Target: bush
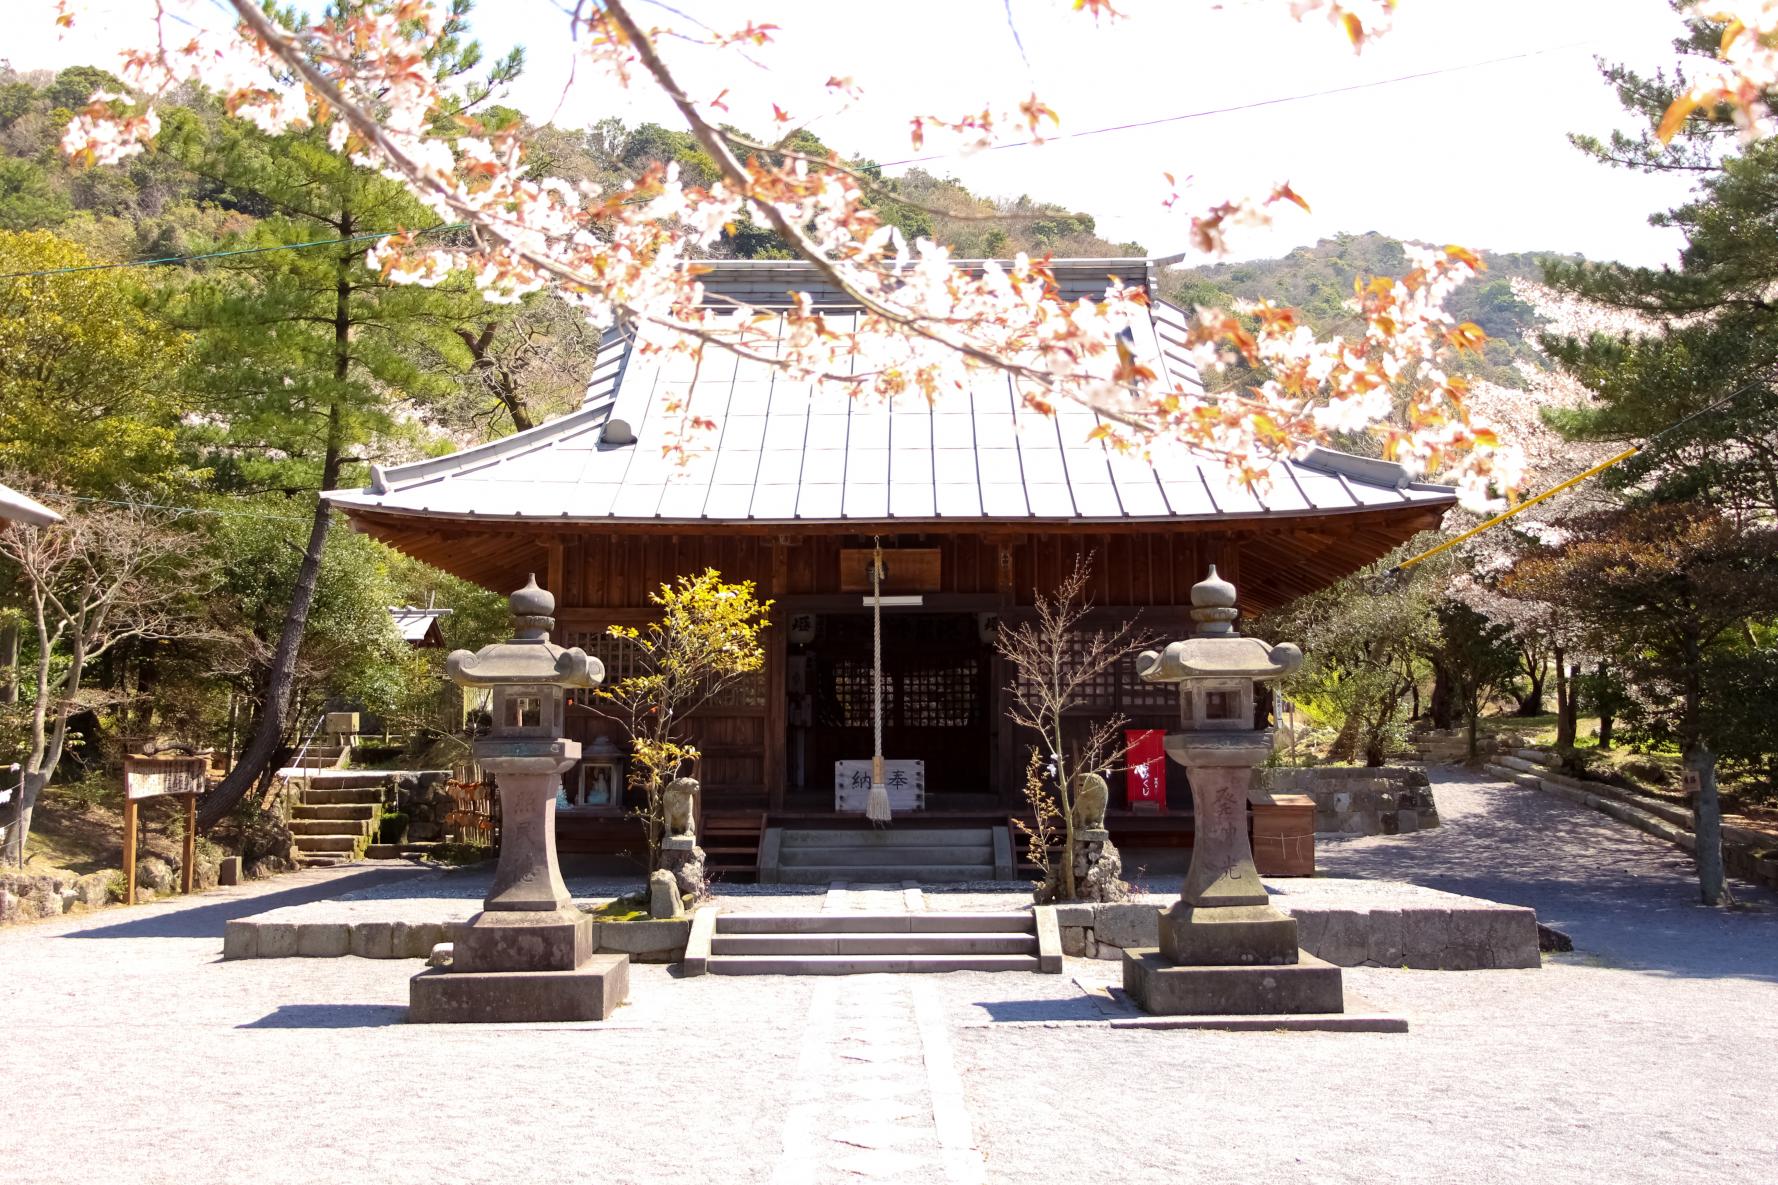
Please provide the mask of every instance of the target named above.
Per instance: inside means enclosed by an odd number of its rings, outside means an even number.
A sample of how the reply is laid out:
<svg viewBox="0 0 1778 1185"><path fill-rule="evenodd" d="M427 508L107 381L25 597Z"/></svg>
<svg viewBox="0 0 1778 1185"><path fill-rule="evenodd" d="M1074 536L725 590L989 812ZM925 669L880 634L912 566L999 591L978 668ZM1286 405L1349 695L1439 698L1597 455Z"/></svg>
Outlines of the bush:
<svg viewBox="0 0 1778 1185"><path fill-rule="evenodd" d="M1664 765L1651 759L1639 758L1622 763L1618 768L1625 776L1645 785L1661 788L1670 788L1674 781L1672 774Z"/></svg>

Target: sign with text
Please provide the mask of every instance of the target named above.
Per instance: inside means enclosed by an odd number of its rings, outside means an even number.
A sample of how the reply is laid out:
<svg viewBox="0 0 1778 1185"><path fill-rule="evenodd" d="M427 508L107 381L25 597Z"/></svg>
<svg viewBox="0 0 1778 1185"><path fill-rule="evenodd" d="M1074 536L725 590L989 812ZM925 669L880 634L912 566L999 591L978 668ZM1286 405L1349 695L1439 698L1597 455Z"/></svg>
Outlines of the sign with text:
<svg viewBox="0 0 1778 1185"><path fill-rule="evenodd" d="M923 760L884 760L884 783L888 793L892 812L902 812L924 809L925 788ZM864 812L871 785L871 759L839 760L835 762L835 810Z"/></svg>
<svg viewBox="0 0 1778 1185"><path fill-rule="evenodd" d="M194 795L203 793L206 788L207 755L183 755L150 756L133 754L125 756L124 765L127 798L133 800L172 795Z"/></svg>

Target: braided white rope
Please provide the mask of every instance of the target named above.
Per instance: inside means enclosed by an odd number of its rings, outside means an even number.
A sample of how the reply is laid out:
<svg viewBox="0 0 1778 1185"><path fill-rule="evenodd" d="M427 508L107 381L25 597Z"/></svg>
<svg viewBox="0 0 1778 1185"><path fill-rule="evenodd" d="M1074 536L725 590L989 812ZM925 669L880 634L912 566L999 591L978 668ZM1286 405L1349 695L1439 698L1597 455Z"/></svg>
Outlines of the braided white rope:
<svg viewBox="0 0 1778 1185"><path fill-rule="evenodd" d="M882 553L879 541L873 540L872 575L873 605L873 746L871 785L866 804L865 816L873 822L888 822L892 816L884 776L882 700L881 602Z"/></svg>

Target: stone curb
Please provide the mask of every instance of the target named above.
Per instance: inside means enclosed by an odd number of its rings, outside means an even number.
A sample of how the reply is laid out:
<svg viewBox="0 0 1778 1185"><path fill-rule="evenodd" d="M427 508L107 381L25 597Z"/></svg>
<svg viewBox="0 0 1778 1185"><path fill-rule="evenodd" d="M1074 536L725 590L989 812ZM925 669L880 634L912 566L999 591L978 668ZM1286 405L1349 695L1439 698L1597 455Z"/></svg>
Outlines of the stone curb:
<svg viewBox="0 0 1778 1185"><path fill-rule="evenodd" d="M702 976L707 972L718 911L715 905L700 907L695 911L682 962L682 973L688 977Z"/></svg>
<svg viewBox="0 0 1778 1185"><path fill-rule="evenodd" d="M377 959L427 959L438 943L456 943L463 922L320 921L293 923L257 920L252 917L225 922L222 956L224 960L295 957L324 958L352 956ZM596 952L628 954L633 962L666 963L680 961L685 955L694 925L692 918L621 922L595 922Z"/></svg>
<svg viewBox="0 0 1778 1185"><path fill-rule="evenodd" d="M1572 784L1572 779L1557 779L1546 774L1529 773L1499 764L1484 765L1485 771L1503 779L1528 788L1540 790L1608 815L1648 834L1672 843L1689 852L1695 852L1696 840L1689 830L1641 809Z"/></svg>
<svg viewBox="0 0 1778 1185"><path fill-rule="evenodd" d="M1535 910L1492 903L1449 906L1422 905L1366 908L1323 906L1274 897L1273 904L1298 919L1299 945L1311 955L1338 966L1372 966L1440 970L1519 969L1540 967L1541 959ZM1159 907L1145 903L1057 906L1063 952L1078 957L1120 959L1126 949L1157 946Z"/></svg>

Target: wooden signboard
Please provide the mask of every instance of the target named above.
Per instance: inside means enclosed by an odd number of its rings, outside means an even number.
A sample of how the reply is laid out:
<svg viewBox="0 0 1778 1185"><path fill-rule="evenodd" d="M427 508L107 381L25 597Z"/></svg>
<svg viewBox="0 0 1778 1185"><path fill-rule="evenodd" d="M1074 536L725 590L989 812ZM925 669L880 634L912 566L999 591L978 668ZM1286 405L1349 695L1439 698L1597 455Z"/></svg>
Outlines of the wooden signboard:
<svg viewBox="0 0 1778 1185"><path fill-rule="evenodd" d="M128 754L124 760L126 795L124 807L123 861L126 880L125 904L136 904L136 858L139 802L149 798L171 796L183 798L185 809L183 847L181 862L181 892L192 893L195 858L196 800L207 786L208 753L194 754Z"/></svg>
<svg viewBox="0 0 1778 1185"><path fill-rule="evenodd" d="M904 760L884 759L884 779L892 812L905 812L925 809L924 760ZM835 762L835 810L842 812L863 812L866 807L871 777L871 759L865 758L858 760L839 760Z"/></svg>
<svg viewBox="0 0 1778 1185"><path fill-rule="evenodd" d="M918 549L899 548L882 550L884 570L881 591L886 594L940 592L941 552L937 549ZM839 556L839 591L868 593L872 591L871 572L872 548L841 549Z"/></svg>

